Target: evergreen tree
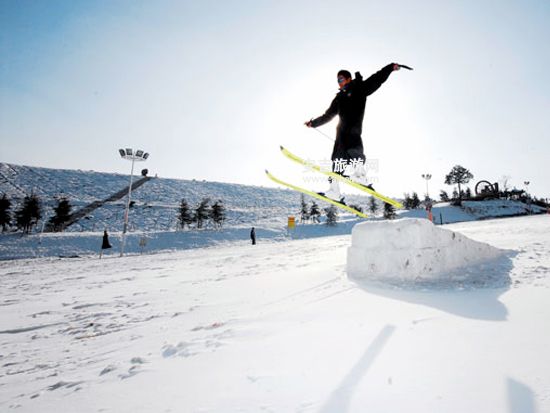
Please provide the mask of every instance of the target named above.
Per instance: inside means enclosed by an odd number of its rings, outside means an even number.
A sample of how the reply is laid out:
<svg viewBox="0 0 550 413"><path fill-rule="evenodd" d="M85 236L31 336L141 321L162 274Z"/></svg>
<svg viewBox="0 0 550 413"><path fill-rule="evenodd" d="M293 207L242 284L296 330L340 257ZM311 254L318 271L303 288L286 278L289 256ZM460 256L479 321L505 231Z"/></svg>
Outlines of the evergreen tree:
<svg viewBox="0 0 550 413"><path fill-rule="evenodd" d="M440 195L440 199L442 202L446 202L450 201L450 200L449 196L447 192L443 190L441 190Z"/></svg>
<svg viewBox="0 0 550 413"><path fill-rule="evenodd" d="M468 187L464 193L464 197L467 199L471 199L472 197L472 193L470 188Z"/></svg>
<svg viewBox="0 0 550 413"><path fill-rule="evenodd" d="M318 205L315 201L312 201L311 207L309 211L309 215L314 222L319 223L320 221L321 212Z"/></svg>
<svg viewBox="0 0 550 413"><path fill-rule="evenodd" d="M460 201L458 192L456 188L453 189L452 197L453 205L460 205Z"/></svg>
<svg viewBox="0 0 550 413"><path fill-rule="evenodd" d="M54 209L55 215L49 220L49 224L52 226L54 231L58 232L64 230L65 223L69 221L71 213L72 206L67 198L60 198L57 205Z"/></svg>
<svg viewBox="0 0 550 413"><path fill-rule="evenodd" d="M420 200L418 194L415 192L413 192L411 197L408 193L404 193L404 199L403 204L404 208L409 210L416 209L420 206Z"/></svg>
<svg viewBox="0 0 550 413"><path fill-rule="evenodd" d="M32 227L36 225L42 216L42 212L41 203L39 199L35 194L30 196L26 196L20 209L16 213L16 221L18 228L23 230L24 232L28 233L31 231Z"/></svg>
<svg viewBox="0 0 550 413"><path fill-rule="evenodd" d="M396 216L396 214L394 206L388 203L384 203L384 210L383 215L385 219L394 219Z"/></svg>
<svg viewBox="0 0 550 413"><path fill-rule="evenodd" d="M458 198L460 203L462 193L461 188L461 184L466 184L473 178L473 174L467 169L459 165L455 165L450 172L446 175L445 180L445 184L450 185L458 184Z"/></svg>
<svg viewBox="0 0 550 413"><path fill-rule="evenodd" d="M338 210L336 206L332 205L331 206L325 209L326 215L326 224L330 226L332 226L336 225L338 217Z"/></svg>
<svg viewBox="0 0 550 413"><path fill-rule="evenodd" d="M369 202L368 210L374 215L378 212L379 206L379 205L375 197L370 197Z"/></svg>
<svg viewBox="0 0 550 413"><path fill-rule="evenodd" d="M222 200L217 200L212 206L210 213L210 218L211 218L213 222L215 227L219 229L222 227L226 217L225 212L225 208L223 204Z"/></svg>
<svg viewBox="0 0 550 413"><path fill-rule="evenodd" d="M416 209L419 208L420 204L420 200L418 194L415 192L412 193L411 202L411 207L412 209Z"/></svg>
<svg viewBox="0 0 550 413"><path fill-rule="evenodd" d="M201 229L206 220L207 221L210 216L209 205L207 204L211 201L210 200L209 198L204 198L200 203L195 210L194 220L196 223L197 228Z"/></svg>
<svg viewBox="0 0 550 413"><path fill-rule="evenodd" d="M404 208L408 210L412 209L412 199L408 193L404 193L404 197L403 204Z"/></svg>
<svg viewBox="0 0 550 413"><path fill-rule="evenodd" d="M304 194L301 194L301 205L300 216L300 220L302 223L308 221L310 217L310 211L309 211L307 203L306 204Z"/></svg>
<svg viewBox="0 0 550 413"><path fill-rule="evenodd" d="M11 211L10 213L11 205L11 201L7 198L6 194L3 194L2 198L0 198L0 225L2 228L2 232L4 232L11 224Z"/></svg>
<svg viewBox="0 0 550 413"><path fill-rule="evenodd" d="M193 218L190 207L185 199L182 199L178 210L178 216L177 216L179 223L181 229L185 229L186 224L189 227L193 221Z"/></svg>

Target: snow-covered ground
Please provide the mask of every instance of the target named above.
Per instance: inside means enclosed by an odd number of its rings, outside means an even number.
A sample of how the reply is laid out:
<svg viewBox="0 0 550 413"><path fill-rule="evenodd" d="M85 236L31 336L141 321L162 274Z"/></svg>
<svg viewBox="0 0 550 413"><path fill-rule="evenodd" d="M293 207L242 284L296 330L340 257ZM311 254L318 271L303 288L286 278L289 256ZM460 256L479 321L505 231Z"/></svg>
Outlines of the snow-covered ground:
<svg viewBox="0 0 550 413"><path fill-rule="evenodd" d="M17 233L0 234L0 260L47 257L82 257L99 256L103 232L65 232L24 235ZM244 245L250 243L250 225L244 228L233 227L224 228L220 230L197 230L148 232L138 231L128 233L126 239L125 252L131 254L146 254L212 246ZM288 230L285 223L281 222L273 227L256 227L256 237L263 242L276 242L297 239L349 234L355 224L361 221L358 217L349 216L341 216L337 226L328 226L323 224L307 225L298 224L294 230ZM121 245L122 233L110 233L110 242L113 248L104 252L106 256L119 254ZM140 240L145 240L145 247L140 246Z"/></svg>
<svg viewBox="0 0 550 413"><path fill-rule="evenodd" d="M470 238L509 251L496 268L478 268L479 278L497 282L455 286L400 286L351 280L346 273L346 255L352 237L345 235L250 245L239 244L141 256L66 259L46 258L0 262L0 411L39 412L402 412L506 412L529 413L550 411L550 216L542 215L461 223L445 226Z"/></svg>

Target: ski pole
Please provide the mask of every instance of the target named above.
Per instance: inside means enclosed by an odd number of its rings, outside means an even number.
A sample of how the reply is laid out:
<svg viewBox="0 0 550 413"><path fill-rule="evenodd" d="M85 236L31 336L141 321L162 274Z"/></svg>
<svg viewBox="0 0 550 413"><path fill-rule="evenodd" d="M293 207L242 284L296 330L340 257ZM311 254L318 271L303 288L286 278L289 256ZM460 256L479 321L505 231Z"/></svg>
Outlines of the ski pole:
<svg viewBox="0 0 550 413"><path fill-rule="evenodd" d="M330 137L330 136L319 130L315 128L311 128L313 129L328 139L332 142L334 142L334 139Z"/></svg>

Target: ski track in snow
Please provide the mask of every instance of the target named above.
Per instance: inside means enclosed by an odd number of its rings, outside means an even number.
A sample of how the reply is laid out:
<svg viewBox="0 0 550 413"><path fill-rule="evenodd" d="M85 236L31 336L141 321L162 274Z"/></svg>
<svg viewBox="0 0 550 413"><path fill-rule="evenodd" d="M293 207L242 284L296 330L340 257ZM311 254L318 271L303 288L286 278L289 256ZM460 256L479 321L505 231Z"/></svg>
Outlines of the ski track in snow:
<svg viewBox="0 0 550 413"><path fill-rule="evenodd" d="M323 323L329 326L342 324L326 308L336 302L343 306L350 302L350 309L342 310L348 317L358 305L358 294L366 294L374 301L407 303L421 308L432 308L458 317L457 326L470 319L505 321L510 312L499 298L506 290L541 289L550 298L550 216L537 216L451 225L447 227L474 239L513 251L508 286L460 292L423 288L355 284L345 274L345 259L351 236L340 236L249 246L239 246L120 258L94 259L39 259L0 262L1 293L0 300L0 411L57 411L62 403L79 407L79 401L120 389L135 380L141 380L130 392L162 378L165 370L177 381L176 363L191 362L200 384L201 361L235 358L236 348L263 348L269 355L271 341L278 342L279 336ZM350 407L350 395L358 377L365 374L380 353L396 339L402 329L421 329L439 322L440 314L417 310L409 315L387 315L397 320L385 322L383 314L377 315L378 322L367 335L372 342L357 365L332 393L305 391L299 402L292 399L276 401L277 391L290 391L277 377L277 371L242 370L240 390L254 386L262 396L243 404L243 411L341 412ZM177 407L159 395L154 409L114 397L83 406L81 411L157 411L158 406ZM224 404L200 387L194 403L207 411L218 411ZM536 392L537 404L550 408L550 382L546 376ZM511 406L523 397L521 383L510 381ZM345 378L345 372L331 371L328 375ZM358 318L353 335L365 323ZM318 320L318 309L325 312L326 319ZM385 376L388 387L398 379ZM228 396L220 396L220 400L234 400ZM266 402L253 404L262 397ZM246 399L246 390L240 397Z"/></svg>

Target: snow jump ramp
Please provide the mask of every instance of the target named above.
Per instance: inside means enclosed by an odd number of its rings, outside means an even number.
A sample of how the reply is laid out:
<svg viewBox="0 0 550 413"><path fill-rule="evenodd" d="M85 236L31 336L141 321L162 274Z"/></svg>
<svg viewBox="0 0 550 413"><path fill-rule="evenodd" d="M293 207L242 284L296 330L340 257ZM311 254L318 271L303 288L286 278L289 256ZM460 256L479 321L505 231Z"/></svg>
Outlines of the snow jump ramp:
<svg viewBox="0 0 550 413"><path fill-rule="evenodd" d="M477 271L471 271L472 268L478 268L480 264L493 262L506 254L506 250L499 249L487 244L473 240L461 234L434 225L426 219L409 219L405 218L391 221L376 221L366 222L355 225L352 231L352 244L347 253L347 272L349 277L358 280L374 280L400 284L404 283L455 281L469 277L480 275Z"/></svg>

